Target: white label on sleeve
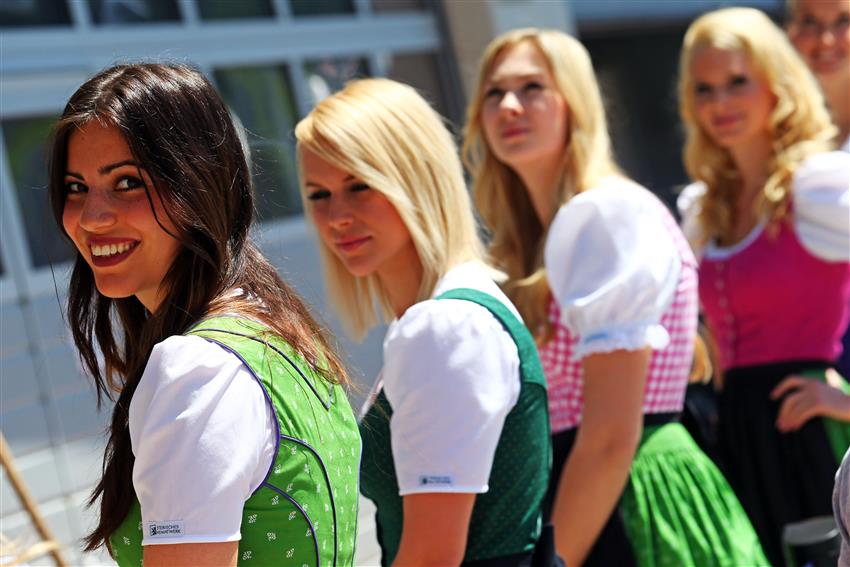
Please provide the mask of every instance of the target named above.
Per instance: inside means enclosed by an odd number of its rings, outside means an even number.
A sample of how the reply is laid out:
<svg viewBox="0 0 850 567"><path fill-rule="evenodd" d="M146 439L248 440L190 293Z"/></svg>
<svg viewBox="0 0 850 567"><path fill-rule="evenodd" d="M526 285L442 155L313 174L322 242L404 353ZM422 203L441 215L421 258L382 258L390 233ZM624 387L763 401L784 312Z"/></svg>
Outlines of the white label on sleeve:
<svg viewBox="0 0 850 567"><path fill-rule="evenodd" d="M454 484L452 475L422 475L419 479L419 484L422 486L428 486L432 485L437 486L451 486Z"/></svg>
<svg viewBox="0 0 850 567"><path fill-rule="evenodd" d="M171 538L176 537L182 537L184 534L184 521L164 521L160 522L147 522L148 534L149 538L167 537Z"/></svg>

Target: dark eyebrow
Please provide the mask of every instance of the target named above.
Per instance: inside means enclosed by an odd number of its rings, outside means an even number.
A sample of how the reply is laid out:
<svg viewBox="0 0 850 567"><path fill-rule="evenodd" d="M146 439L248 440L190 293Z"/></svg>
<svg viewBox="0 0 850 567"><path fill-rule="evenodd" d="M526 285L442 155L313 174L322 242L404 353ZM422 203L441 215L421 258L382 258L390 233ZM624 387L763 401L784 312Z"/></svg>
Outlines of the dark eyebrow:
<svg viewBox="0 0 850 567"><path fill-rule="evenodd" d="M132 159L130 160L126 160L103 166L97 171L103 176L120 167L131 165L141 170L146 169ZM66 171L65 175L77 178L82 181L86 180L81 174L71 171Z"/></svg>
<svg viewBox="0 0 850 567"><path fill-rule="evenodd" d="M98 172L103 175L109 173L115 169L120 167L129 165L134 166L139 169L145 169L139 164L134 160L130 159L103 166L99 168Z"/></svg>

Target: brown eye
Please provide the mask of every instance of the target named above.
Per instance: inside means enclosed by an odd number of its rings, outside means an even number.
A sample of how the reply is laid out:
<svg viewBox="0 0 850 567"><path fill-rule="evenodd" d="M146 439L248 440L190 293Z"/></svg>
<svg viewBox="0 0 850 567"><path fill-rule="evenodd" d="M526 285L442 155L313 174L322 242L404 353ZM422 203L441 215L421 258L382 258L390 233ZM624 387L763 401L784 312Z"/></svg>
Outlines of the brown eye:
<svg viewBox="0 0 850 567"><path fill-rule="evenodd" d="M143 188L145 186L143 181L137 177L131 176L126 176L119 179L115 187L116 191L131 191L135 189Z"/></svg>
<svg viewBox="0 0 850 567"><path fill-rule="evenodd" d="M83 193L87 191L87 189L85 185L77 181L69 181L71 182L66 182L64 186L65 194L68 195Z"/></svg>

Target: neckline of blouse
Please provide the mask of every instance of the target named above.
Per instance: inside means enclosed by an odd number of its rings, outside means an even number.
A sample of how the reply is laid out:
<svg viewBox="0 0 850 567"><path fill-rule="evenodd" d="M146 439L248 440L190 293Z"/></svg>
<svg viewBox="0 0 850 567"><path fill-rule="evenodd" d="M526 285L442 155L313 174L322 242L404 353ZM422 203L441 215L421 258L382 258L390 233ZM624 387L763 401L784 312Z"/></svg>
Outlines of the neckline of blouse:
<svg viewBox="0 0 850 567"><path fill-rule="evenodd" d="M712 239L706 246L704 252L704 257L717 260L726 259L742 251L748 247L759 237L766 227L766 223L763 221L757 224L742 240L730 246L722 247L718 245L716 239Z"/></svg>

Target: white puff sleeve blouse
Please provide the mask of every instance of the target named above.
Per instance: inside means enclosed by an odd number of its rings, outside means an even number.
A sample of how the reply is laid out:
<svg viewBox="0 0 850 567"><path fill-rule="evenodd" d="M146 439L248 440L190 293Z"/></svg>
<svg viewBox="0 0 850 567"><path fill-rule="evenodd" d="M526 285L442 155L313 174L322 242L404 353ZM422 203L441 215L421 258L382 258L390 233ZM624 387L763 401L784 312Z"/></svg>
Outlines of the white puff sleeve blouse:
<svg viewBox="0 0 850 567"><path fill-rule="evenodd" d="M832 262L850 261L850 153L836 151L813 155L805 160L796 172L792 185L794 224L799 240L810 253L824 260Z"/></svg>
<svg viewBox="0 0 850 567"><path fill-rule="evenodd" d="M490 489L488 483L493 461L506 416L516 404L520 389L519 358L516 346L501 324L486 308L466 300L443 299L423 301L409 308L400 319L390 326L384 346L383 389L393 411L390 424L392 450L401 495L426 492L484 493ZM470 263L453 269L438 285L437 296L443 288L468 287L489 293L509 305L507 299L481 269Z"/></svg>
<svg viewBox="0 0 850 567"><path fill-rule="evenodd" d="M672 302L681 272L681 259L665 225L663 205L647 190L625 179L612 178L601 185L577 195L560 209L550 227L545 247L545 265L551 289L561 308L562 323L579 338L575 355L579 359L591 354L622 350L638 350L648 346L654 349L664 348L670 341L669 333L660 325L661 317Z"/></svg>
<svg viewBox="0 0 850 567"><path fill-rule="evenodd" d="M180 523L182 533L173 537L149 537L150 530L146 529L143 545L160 544L221 542L239 540L243 505L263 480L274 458L276 434L274 416L265 399L262 388L239 358L218 345L196 336L172 336L154 347L130 406L129 425L132 449L136 458L133 473L133 481L145 526L159 522Z"/></svg>

